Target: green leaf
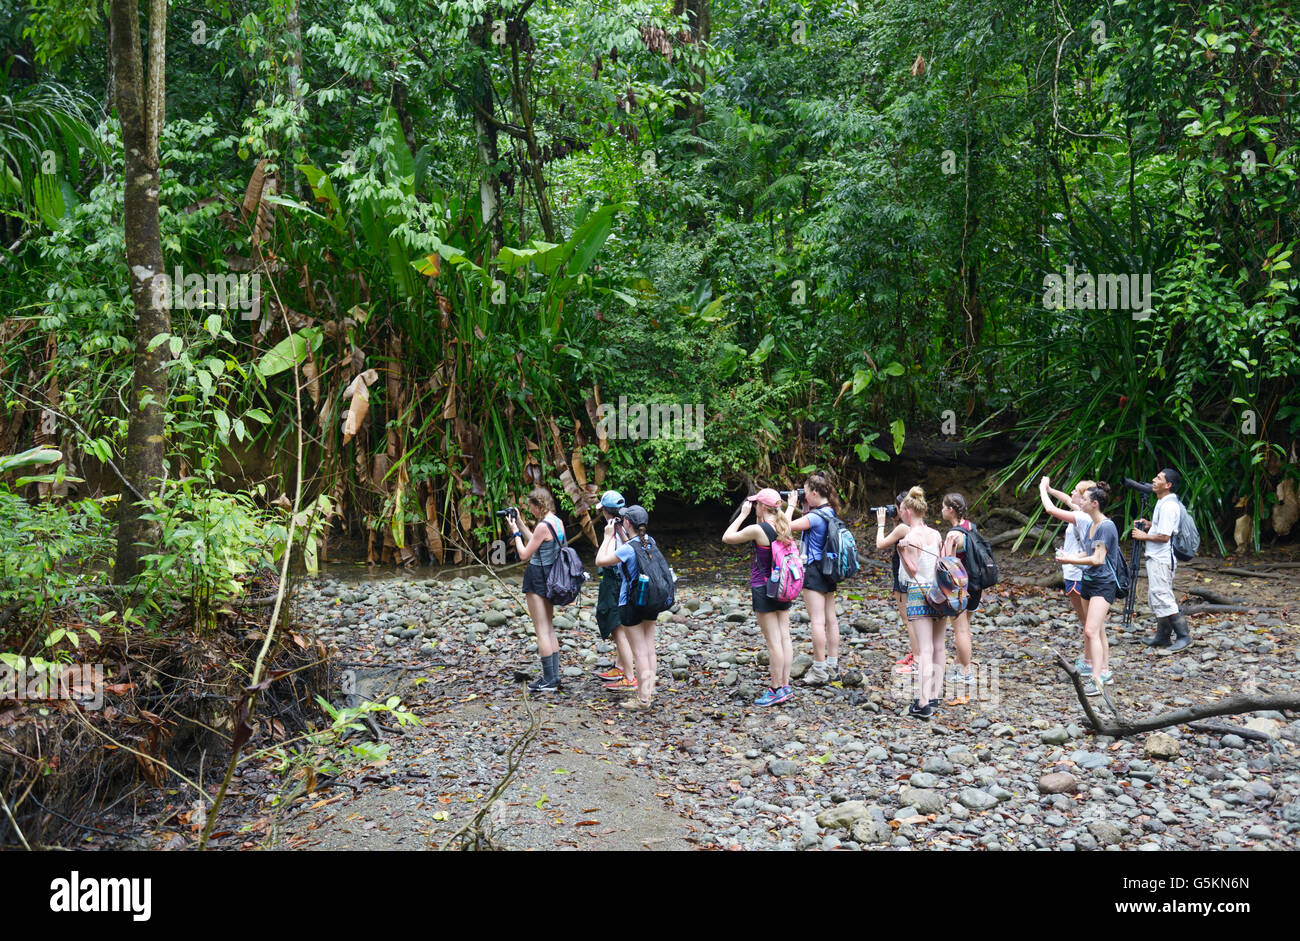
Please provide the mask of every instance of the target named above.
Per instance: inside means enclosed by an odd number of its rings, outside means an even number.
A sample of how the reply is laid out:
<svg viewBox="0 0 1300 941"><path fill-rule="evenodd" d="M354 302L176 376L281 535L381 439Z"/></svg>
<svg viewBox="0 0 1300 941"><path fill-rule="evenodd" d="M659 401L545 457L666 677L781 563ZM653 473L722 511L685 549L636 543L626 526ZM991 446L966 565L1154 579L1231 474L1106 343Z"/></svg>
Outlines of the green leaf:
<svg viewBox="0 0 1300 941"><path fill-rule="evenodd" d="M61 628L57 628L46 638L45 645L48 646L53 646L63 639L67 633L65 629Z"/></svg>
<svg viewBox="0 0 1300 941"><path fill-rule="evenodd" d="M213 413L218 429L219 436L223 442L228 442L231 428L229 416L222 410L218 409Z"/></svg>
<svg viewBox="0 0 1300 941"><path fill-rule="evenodd" d="M892 422L890 428L893 439L894 450L896 455L901 454L901 449L904 443L905 431L904 420L900 418Z"/></svg>
<svg viewBox="0 0 1300 941"><path fill-rule="evenodd" d="M256 366L257 372L266 379L290 368L305 359L309 343L312 350L318 349L322 340L322 329L318 327L309 327L292 334L281 341L264 355Z"/></svg>

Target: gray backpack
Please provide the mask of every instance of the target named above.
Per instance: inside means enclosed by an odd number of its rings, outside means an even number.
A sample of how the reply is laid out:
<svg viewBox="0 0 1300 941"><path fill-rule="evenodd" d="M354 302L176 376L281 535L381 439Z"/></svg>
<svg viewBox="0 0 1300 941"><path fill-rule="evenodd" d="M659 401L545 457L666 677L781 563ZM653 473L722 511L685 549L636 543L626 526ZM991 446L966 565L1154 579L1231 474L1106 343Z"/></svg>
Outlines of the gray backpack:
<svg viewBox="0 0 1300 941"><path fill-rule="evenodd" d="M1179 561L1186 562L1195 557L1199 548L1200 536L1193 517L1179 499L1179 519L1177 527L1170 539L1170 546L1175 556Z"/></svg>
<svg viewBox="0 0 1300 941"><path fill-rule="evenodd" d="M563 537L559 537L553 525L546 521L548 527L561 546L558 555L547 576L546 597L553 605L564 606L575 600L588 576L576 551L566 543Z"/></svg>

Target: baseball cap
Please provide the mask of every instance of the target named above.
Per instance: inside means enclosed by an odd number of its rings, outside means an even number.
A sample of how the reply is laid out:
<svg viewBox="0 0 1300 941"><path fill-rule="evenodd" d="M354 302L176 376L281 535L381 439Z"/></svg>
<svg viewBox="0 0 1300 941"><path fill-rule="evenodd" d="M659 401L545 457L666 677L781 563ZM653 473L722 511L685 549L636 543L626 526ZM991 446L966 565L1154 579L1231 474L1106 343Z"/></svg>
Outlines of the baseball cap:
<svg viewBox="0 0 1300 941"><path fill-rule="evenodd" d="M649 519L647 511L642 507L638 505L632 505L623 510L622 517L627 523L636 528L648 526Z"/></svg>
<svg viewBox="0 0 1300 941"><path fill-rule="evenodd" d="M612 490L607 490L600 499L600 507L610 509L620 509L624 507L625 501L621 494Z"/></svg>
<svg viewBox="0 0 1300 941"><path fill-rule="evenodd" d="M782 503L779 493L774 488L763 488L755 494L747 497L747 501L755 501L763 504L769 507L780 507Z"/></svg>

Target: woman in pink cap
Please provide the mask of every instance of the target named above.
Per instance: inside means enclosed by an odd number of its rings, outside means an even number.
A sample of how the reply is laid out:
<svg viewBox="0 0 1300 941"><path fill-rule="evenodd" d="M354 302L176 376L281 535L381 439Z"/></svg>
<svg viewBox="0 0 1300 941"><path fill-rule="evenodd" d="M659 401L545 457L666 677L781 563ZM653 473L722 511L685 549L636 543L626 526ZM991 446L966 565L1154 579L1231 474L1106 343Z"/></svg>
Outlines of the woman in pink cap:
<svg viewBox="0 0 1300 941"><path fill-rule="evenodd" d="M782 602L767 596L766 589L772 566L772 543L780 540L793 546L789 519L782 510L782 502L777 491L771 488L764 488L756 494L745 499L722 538L724 544L737 545L751 542L755 544L750 580L753 609L768 648L771 687L755 701L758 706L775 705L791 699L790 673L793 656L790 632L790 609L793 602ZM752 506L755 510L757 523L742 527Z"/></svg>

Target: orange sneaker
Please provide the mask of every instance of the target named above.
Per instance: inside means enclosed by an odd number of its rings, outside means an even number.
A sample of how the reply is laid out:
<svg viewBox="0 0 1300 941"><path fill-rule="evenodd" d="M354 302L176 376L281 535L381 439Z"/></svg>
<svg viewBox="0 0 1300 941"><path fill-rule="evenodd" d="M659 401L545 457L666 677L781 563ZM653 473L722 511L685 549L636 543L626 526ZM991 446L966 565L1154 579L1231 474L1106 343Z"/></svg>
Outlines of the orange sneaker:
<svg viewBox="0 0 1300 941"><path fill-rule="evenodd" d="M625 677L625 673L617 666L607 671L596 674L601 680L612 681L621 679Z"/></svg>
<svg viewBox="0 0 1300 941"><path fill-rule="evenodd" d="M605 684L604 688L608 690L617 691L636 691L638 685L636 680L625 676L623 679L613 682Z"/></svg>

